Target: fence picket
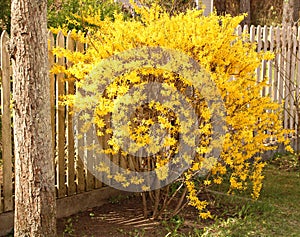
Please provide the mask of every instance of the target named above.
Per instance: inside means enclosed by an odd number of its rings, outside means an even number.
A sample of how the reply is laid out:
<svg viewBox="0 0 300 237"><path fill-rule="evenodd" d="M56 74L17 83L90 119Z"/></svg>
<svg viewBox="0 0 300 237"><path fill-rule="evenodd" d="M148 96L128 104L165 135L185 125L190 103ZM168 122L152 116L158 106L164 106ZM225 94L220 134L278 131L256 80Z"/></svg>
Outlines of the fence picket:
<svg viewBox="0 0 300 237"><path fill-rule="evenodd" d="M268 38L269 34L268 27L266 26L264 26L262 32L262 39L263 51L267 51L269 46L269 40ZM262 80L265 80L267 75L267 62L268 61L264 60L262 62L261 72L262 70ZM265 85L262 90L262 95L265 96L266 96L267 92L267 89Z"/></svg>
<svg viewBox="0 0 300 237"><path fill-rule="evenodd" d="M268 76L268 83L269 87L267 91L267 93L274 101L274 95L273 91L274 87L274 77L275 71L273 70L274 60L270 60L267 62ZM274 27L271 26L269 30L269 50L272 52L274 52L275 40L275 34ZM276 61L276 58L275 59Z"/></svg>
<svg viewBox="0 0 300 237"><path fill-rule="evenodd" d="M285 39L287 39L286 42L286 46L285 44L286 49L284 61L285 61L285 66L284 71L285 69L284 78L284 99L285 97L284 106L285 107L284 114L285 112L284 120L284 124L285 128L289 128L289 124L290 110L289 106L290 104L290 92L291 94L290 81L291 77L290 76L291 70L290 72L291 66L291 49L292 45L291 34L291 28L289 25L286 30L286 35Z"/></svg>
<svg viewBox="0 0 300 237"><path fill-rule="evenodd" d="M274 88L274 101L276 101L279 103L281 103L281 98L279 95L279 89L280 71L280 62L281 58L280 54L281 38L281 31L280 27L276 27L275 32L275 43L276 47L275 52L274 73L274 84L273 82Z"/></svg>
<svg viewBox="0 0 300 237"><path fill-rule="evenodd" d="M85 165L86 183L86 191L89 191L93 189L95 185L95 178L94 176L87 167L89 166L94 168L95 162L94 163L95 154L93 149L87 149L86 154L85 161ZM94 128L92 131L93 136L87 136L85 142L86 140L86 144L85 144L87 147L91 145L95 144L96 141L94 140L95 130ZM86 50L89 46L87 43L84 45L85 47ZM87 38L90 37L90 33L88 32L86 36Z"/></svg>
<svg viewBox="0 0 300 237"><path fill-rule="evenodd" d="M3 40L2 35L6 34L4 33L6 32L2 32L0 39L0 72L1 82L3 77L2 73L4 69L2 67L2 58L3 52L5 49L2 42ZM3 173L4 171L3 166L0 166L0 199L0 213L3 212L2 194L3 177ZM3 138L1 138L1 151L3 154L3 148L2 150L3 144ZM3 92L2 84L1 87L1 96ZM1 99L1 108L2 106L2 97ZM1 118L1 124L2 122L2 116ZM2 114L2 111L1 112Z"/></svg>
<svg viewBox="0 0 300 237"><path fill-rule="evenodd" d="M249 26L248 25L244 25L243 29L243 33L244 33L248 34L249 30Z"/></svg>
<svg viewBox="0 0 300 237"><path fill-rule="evenodd" d="M2 104L1 108L2 112L2 148L3 170L3 200L4 198L3 207L3 212L13 210L13 190L12 181L13 175L12 171L13 167L12 162L12 144L11 117L10 100L11 102L10 94L11 90L10 75L10 58L9 54L6 49L9 38L8 34L4 31L1 36L1 61L2 81L1 100Z"/></svg>
<svg viewBox="0 0 300 237"><path fill-rule="evenodd" d="M255 42L255 40L256 30L254 25L251 25L250 28L250 42Z"/></svg>
<svg viewBox="0 0 300 237"><path fill-rule="evenodd" d="M296 86L296 90L295 95L299 103L300 97L300 49L300 26L298 29L297 42L298 48L297 52L296 69L297 70L296 75L295 82ZM297 127L300 121L299 121L300 119L297 112L295 119L296 124L294 125ZM297 131L298 136L300 135L300 131Z"/></svg>
<svg viewBox="0 0 300 237"><path fill-rule="evenodd" d="M77 149L76 166L76 177L77 189L77 193L79 193L84 192L85 188L85 181L84 166L82 158L79 157L78 144L76 148ZM84 44L78 41L76 43L76 51L79 52L83 52L84 50ZM76 134L78 134L78 131L76 131Z"/></svg>
<svg viewBox="0 0 300 237"><path fill-rule="evenodd" d="M239 25L236 29L236 34L239 36L243 35L242 34L242 26Z"/></svg>
<svg viewBox="0 0 300 237"><path fill-rule="evenodd" d="M67 162L67 178L68 196L70 196L76 193L75 176L75 155L74 138L73 117L71 113L72 109L69 105L67 108L68 113L67 116L67 143L68 147ZM67 34L66 47L67 49L73 52L75 49L75 43L71 36L71 32L69 32L68 36ZM67 93L65 94L75 94L75 89L74 80L69 80L67 83ZM71 62L67 60L67 67L71 67L72 63Z"/></svg>
<svg viewBox="0 0 300 237"><path fill-rule="evenodd" d="M63 73L59 73L57 76L57 96L56 101L58 110L57 113L57 167L58 173L57 177L58 179L57 183L58 189L58 198L66 196L66 177L65 173L66 169L65 158L65 144L66 140L65 135L65 127L66 113L65 106L61 105L59 102L65 94L65 79ZM61 31L57 34L57 39L56 46L65 48L65 38ZM56 63L59 65L65 67L65 57L58 57Z"/></svg>
<svg viewBox="0 0 300 237"><path fill-rule="evenodd" d="M289 99L290 105L290 111L289 122L289 126L291 129L295 129L296 128L295 125L296 121L295 120L296 114L296 110L294 106L296 89L296 85L295 82L296 82L295 78L296 74L295 75L296 68L297 45L297 27L294 26L291 31L291 56L290 76L290 81L289 79L290 85L289 84L290 90L290 101Z"/></svg>
<svg viewBox="0 0 300 237"><path fill-rule="evenodd" d="M262 28L259 24L256 28L256 35L255 39L257 43L257 52L260 52L262 49ZM256 70L257 78L257 82L261 82L263 78L262 77L261 72L262 74L262 69L261 71L262 66L260 65Z"/></svg>
<svg viewBox="0 0 300 237"><path fill-rule="evenodd" d="M285 63L286 47L286 30L285 28L281 28L280 40L281 42L280 55L279 72L279 85L278 83L279 89L279 93L278 95L280 100L280 104L285 98L284 97L284 90L285 80L284 82L285 76L285 69L286 61ZM285 114L284 115L285 117Z"/></svg>
<svg viewBox="0 0 300 237"><path fill-rule="evenodd" d="M56 148L55 150L56 145L56 141L55 134L56 136L55 129L56 131L55 114L56 113L55 100L55 76L53 73L49 73L50 85L50 97L51 117L52 137L52 145L53 163L54 167L56 166L55 162L56 152ZM52 52L52 49L54 45L54 37L51 31L49 31L48 34L48 54L49 66L49 70L52 68L55 62L55 60L54 56Z"/></svg>

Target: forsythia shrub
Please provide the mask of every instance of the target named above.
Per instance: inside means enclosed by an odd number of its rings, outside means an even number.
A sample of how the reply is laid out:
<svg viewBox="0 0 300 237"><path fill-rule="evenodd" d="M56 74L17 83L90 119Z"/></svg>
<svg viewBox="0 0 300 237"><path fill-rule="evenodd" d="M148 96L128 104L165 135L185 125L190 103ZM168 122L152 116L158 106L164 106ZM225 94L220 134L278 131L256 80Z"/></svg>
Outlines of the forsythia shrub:
<svg viewBox="0 0 300 237"><path fill-rule="evenodd" d="M213 165L210 172L204 177L199 177L198 172L207 160L203 158L209 152L209 145L213 143L211 138L212 134L211 114L205 99L193 86L190 82L177 73L151 68L139 68L121 76L106 88L105 92L101 95L97 94L97 104L92 121L98 126L97 134L99 138L108 136L105 153L114 155L118 154L128 163L126 168L140 171L155 170L170 161L178 151L176 147L181 129L176 113L161 103L152 101L147 105L138 107L123 133L135 141L135 147L130 147L131 151L136 151L141 147L154 142L150 135L150 126L155 123L159 123L162 130L166 130L169 138L164 141L163 150L156 151L154 146L149 148L155 155L149 157L141 158L138 162L130 159L128 152L123 150L118 142L118 136L109 126L107 118L114 110L114 105L123 103L117 98L125 98L127 92L135 86L151 82L165 83L185 96L197 113L199 124L198 132L201 139L197 147L195 157L189 158L191 167L173 183L155 191L150 191L150 187L144 186L143 198L145 206L148 198L153 202L153 217L158 218L177 214L187 203L197 208L202 218L212 217L208 207L209 202L199 198L199 194L211 185L218 185L224 182L229 182L229 193L250 190L254 199L258 198L262 187L263 176L262 171L265 164L259 155L265 151L277 148L273 146L265 146L268 140L276 138L278 142L288 143L284 136L288 131L283 130L280 118L280 105L271 101L269 97L262 97L260 91L267 83L257 81L255 70L260 64L262 60L269 60L273 57L271 53L256 52L255 44L245 41L246 35L237 36L234 31L243 17L219 16L213 14L208 17L202 16L202 11L192 10L172 16L164 11L157 4L149 8L136 7L137 17L124 21L123 13L114 15L114 22L107 18L102 21L98 21L96 16L91 17L85 14L84 19L88 24L96 26L90 29L88 36L80 32L73 31L72 36L76 40L89 45L84 53L74 52L61 48L55 48L54 53L59 57L66 57L68 61L73 63L68 69L57 65L52 69L52 73L65 73L67 79L79 81L79 86L84 84L86 77L101 60L126 50L148 46L158 46L177 50L195 59L211 77L221 94L226 110L226 132L221 154L217 163ZM111 177L112 180L119 182L125 187L133 183L143 183L143 180L127 180L121 172ZM110 168L100 163L98 169L110 176ZM128 98L128 102L136 103L142 95L137 92L136 97ZM114 120L118 123L128 115L119 113ZM167 177L168 169L164 169L159 176L162 181ZM74 96L69 96L64 103L73 104ZM171 206L176 203L172 212L166 212L167 206ZM81 104L88 107L88 99ZM98 89L94 87L91 91Z"/></svg>

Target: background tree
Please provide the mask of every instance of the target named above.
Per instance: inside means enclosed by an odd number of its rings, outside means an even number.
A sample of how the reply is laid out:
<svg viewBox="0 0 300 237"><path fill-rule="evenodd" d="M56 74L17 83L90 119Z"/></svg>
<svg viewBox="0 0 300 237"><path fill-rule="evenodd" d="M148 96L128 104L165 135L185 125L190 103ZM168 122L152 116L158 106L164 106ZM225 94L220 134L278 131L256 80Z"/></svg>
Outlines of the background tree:
<svg viewBox="0 0 300 237"><path fill-rule="evenodd" d="M214 0L213 5L214 3L214 7L216 10L218 15L222 15L226 10L226 1L222 0Z"/></svg>
<svg viewBox="0 0 300 237"><path fill-rule="evenodd" d="M240 13L247 13L247 15L242 22L242 24L245 24L250 25L251 23L251 7L250 2L252 1L248 0L240 0L239 6L240 10Z"/></svg>
<svg viewBox="0 0 300 237"><path fill-rule="evenodd" d="M251 24L256 25L272 25L277 26L275 25L280 25L282 21L283 0L270 0L266 1L256 0L251 0Z"/></svg>
<svg viewBox="0 0 300 237"><path fill-rule="evenodd" d="M1 0L0 3L0 31L6 30L9 31L10 27L10 0Z"/></svg>
<svg viewBox="0 0 300 237"><path fill-rule="evenodd" d="M222 15L229 14L233 16L236 16L243 12L250 12L249 21L246 17L247 24L260 25L280 25L282 22L282 18L283 0L268 0L264 1L258 0L214 0L214 6L216 10L218 15Z"/></svg>
<svg viewBox="0 0 300 237"><path fill-rule="evenodd" d="M283 0L283 12L282 21L282 25L292 24L292 25L298 22L299 18L300 0Z"/></svg>
<svg viewBox="0 0 300 237"><path fill-rule="evenodd" d="M47 0L12 0L11 9L12 14L11 25L11 38L10 51L13 62L13 83L14 115L15 169L15 236L56 236L56 214L54 176L51 145L52 141L51 133L50 110L50 83L48 75L47 24Z"/></svg>

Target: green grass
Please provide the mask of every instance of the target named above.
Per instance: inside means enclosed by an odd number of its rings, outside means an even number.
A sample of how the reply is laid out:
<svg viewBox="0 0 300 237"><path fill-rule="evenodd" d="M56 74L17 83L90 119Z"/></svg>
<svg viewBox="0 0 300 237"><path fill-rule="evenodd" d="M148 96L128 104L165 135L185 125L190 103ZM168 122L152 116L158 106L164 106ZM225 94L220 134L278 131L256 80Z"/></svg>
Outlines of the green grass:
<svg viewBox="0 0 300 237"><path fill-rule="evenodd" d="M256 202L226 196L220 197L220 203L225 206L224 210L224 214L228 213L231 217L217 220L213 225L205 227L205 229L201 233L190 236L226 236L230 237L259 236L290 236L300 236L300 172L298 171L289 172L284 170L281 170L276 166L269 165L265 171L265 179L262 192L258 201ZM235 204L237 208L234 210Z"/></svg>

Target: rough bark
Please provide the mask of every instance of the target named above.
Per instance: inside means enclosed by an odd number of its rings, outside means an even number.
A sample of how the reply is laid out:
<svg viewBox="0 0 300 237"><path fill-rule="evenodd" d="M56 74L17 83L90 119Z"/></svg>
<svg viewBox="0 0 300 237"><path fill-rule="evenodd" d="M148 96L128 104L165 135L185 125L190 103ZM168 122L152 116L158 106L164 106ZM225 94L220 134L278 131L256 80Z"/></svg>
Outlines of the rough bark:
<svg viewBox="0 0 300 237"><path fill-rule="evenodd" d="M242 22L242 25L246 24L249 25L251 24L251 11L250 0L240 0L240 13L247 13L247 15Z"/></svg>
<svg viewBox="0 0 300 237"><path fill-rule="evenodd" d="M13 59L13 83L14 117L15 171L15 236L50 236L56 236L56 214L55 197L54 176L51 145L52 138L50 116L50 87L48 74L47 29L47 0L12 0L11 10L12 14L11 37L10 51Z"/></svg>

